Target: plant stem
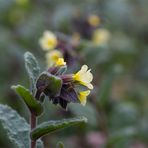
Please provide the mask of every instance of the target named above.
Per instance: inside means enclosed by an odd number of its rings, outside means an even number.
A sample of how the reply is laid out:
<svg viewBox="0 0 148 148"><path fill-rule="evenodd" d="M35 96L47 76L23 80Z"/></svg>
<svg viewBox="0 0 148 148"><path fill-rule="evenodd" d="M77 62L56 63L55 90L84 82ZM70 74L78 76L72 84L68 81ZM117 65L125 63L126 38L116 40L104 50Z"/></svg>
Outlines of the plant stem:
<svg viewBox="0 0 148 148"><path fill-rule="evenodd" d="M36 117L32 112L31 114L30 122L31 128L31 130L35 128L36 126ZM31 148L36 148L36 141L31 140Z"/></svg>

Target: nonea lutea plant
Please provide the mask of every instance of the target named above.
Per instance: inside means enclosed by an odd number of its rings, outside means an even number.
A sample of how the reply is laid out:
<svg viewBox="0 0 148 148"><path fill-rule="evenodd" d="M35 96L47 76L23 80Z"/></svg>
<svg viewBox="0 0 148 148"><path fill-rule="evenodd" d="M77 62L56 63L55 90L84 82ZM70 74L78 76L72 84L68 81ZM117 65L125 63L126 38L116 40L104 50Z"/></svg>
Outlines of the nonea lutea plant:
<svg viewBox="0 0 148 148"><path fill-rule="evenodd" d="M61 106L66 112L69 103L79 103L84 106L87 101L87 97L90 93L90 90L93 89L93 85L91 83L93 76L87 65L83 65L81 69L77 72L68 74L66 73L67 69L67 65L62 56L58 56L58 52L53 54L54 55L51 59L51 63L49 68L45 71L41 72L37 61L33 54L26 52L24 56L25 58L25 66L29 76L30 80L30 89L25 88L24 86L19 85L11 86L22 99L28 108L30 112L30 131L27 127L29 134L26 134L28 141L23 142L23 147L28 148L26 147L34 148L39 147L43 147L42 141L39 139L43 136L50 133L63 128L77 124L84 123L88 120L84 117L77 117L68 119L56 120L55 121L51 120L42 123L38 125L38 117L44 113L44 107L43 103L46 98L52 103ZM54 36L45 33L45 38ZM55 52L57 51L51 50ZM83 91L82 89L83 86ZM22 125L23 127L23 122ZM30 136L30 141L29 139Z"/></svg>

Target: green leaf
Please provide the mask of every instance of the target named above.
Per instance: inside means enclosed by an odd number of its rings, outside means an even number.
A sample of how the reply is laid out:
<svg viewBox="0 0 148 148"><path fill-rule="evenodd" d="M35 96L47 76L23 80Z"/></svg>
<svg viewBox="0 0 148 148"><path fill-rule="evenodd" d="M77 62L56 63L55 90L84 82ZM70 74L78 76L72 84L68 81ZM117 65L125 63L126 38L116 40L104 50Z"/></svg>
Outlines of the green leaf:
<svg viewBox="0 0 148 148"><path fill-rule="evenodd" d="M58 77L46 72L43 72L38 79L36 85L38 91L42 90L43 89L45 94L48 96L52 97L54 96L58 96L60 92L62 85L62 80Z"/></svg>
<svg viewBox="0 0 148 148"><path fill-rule="evenodd" d="M31 136L32 140L36 140L41 137L52 132L56 132L54 131L65 128L76 124L85 123L87 122L87 118L83 117L78 117L76 118L66 119L54 121L45 122L36 127L31 133Z"/></svg>
<svg viewBox="0 0 148 148"><path fill-rule="evenodd" d="M38 63L36 59L32 53L28 52L27 51L24 55L25 62L25 66L29 76L31 80L32 85L33 89L32 87L33 91L35 88L35 83L37 79L38 75L39 77L40 69Z"/></svg>
<svg viewBox="0 0 148 148"><path fill-rule="evenodd" d="M8 137L13 146L11 147L16 148L29 148L29 142L30 144L29 137L29 132L30 128L28 123L26 122L24 118L23 118L15 111L6 105L1 105L0 103L0 122L5 130ZM43 148L43 145L39 139L37 148Z"/></svg>
<svg viewBox="0 0 148 148"><path fill-rule="evenodd" d="M43 107L40 102L37 101L32 95L29 91L29 90L24 87L20 85L16 85L18 86L12 86L11 88L15 90L23 100L28 107L32 113L33 113L37 116L41 114L43 111Z"/></svg>

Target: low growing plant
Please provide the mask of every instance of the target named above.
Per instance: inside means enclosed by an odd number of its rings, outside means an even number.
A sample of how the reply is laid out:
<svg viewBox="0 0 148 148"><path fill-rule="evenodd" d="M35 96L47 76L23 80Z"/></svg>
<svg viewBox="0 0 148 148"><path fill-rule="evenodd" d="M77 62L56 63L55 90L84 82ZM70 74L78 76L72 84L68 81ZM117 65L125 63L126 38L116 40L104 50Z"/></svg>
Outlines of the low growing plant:
<svg viewBox="0 0 148 148"><path fill-rule="evenodd" d="M65 128L73 125L87 122L87 119L84 117L78 117L67 119L58 120L54 121L52 120L44 122L38 125L38 117L42 114L44 114L44 108L43 103L46 98L51 102L56 105L60 105L66 112L68 103L80 103L85 106L86 102L86 99L90 92L90 89L94 89L91 83L93 77L87 65L83 65L80 71L75 74L65 74L67 67L66 63L63 58L57 59L56 63L47 70L41 73L40 74L40 69L37 61L35 57L30 52L26 52L24 56L25 60L25 66L29 76L30 80L30 89L25 88L24 86L18 85L12 86L12 89L16 91L16 92L24 102L28 108L30 112L30 125L15 111L9 107L5 105L0 105L0 120L4 128L7 132L8 138L15 147L28 148L28 147L33 148L43 148L43 144L40 138L57 130ZM64 147L61 142L57 145Z"/></svg>

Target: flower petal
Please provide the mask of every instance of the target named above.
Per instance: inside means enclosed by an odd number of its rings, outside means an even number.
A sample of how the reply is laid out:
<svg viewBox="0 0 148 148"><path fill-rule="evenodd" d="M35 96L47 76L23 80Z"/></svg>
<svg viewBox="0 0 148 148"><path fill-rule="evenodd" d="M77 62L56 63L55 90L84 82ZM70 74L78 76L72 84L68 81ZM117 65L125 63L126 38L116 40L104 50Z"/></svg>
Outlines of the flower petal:
<svg viewBox="0 0 148 148"><path fill-rule="evenodd" d="M79 92L79 99L82 105L85 106L87 97L90 93L90 90L85 91Z"/></svg>
<svg viewBox="0 0 148 148"><path fill-rule="evenodd" d="M92 84L89 83L93 80L93 76L91 72L90 71L92 70L88 70L88 66L87 65L83 65L80 71L78 71L75 75L74 73L73 79L83 85L88 87L89 89L93 89L93 88Z"/></svg>

